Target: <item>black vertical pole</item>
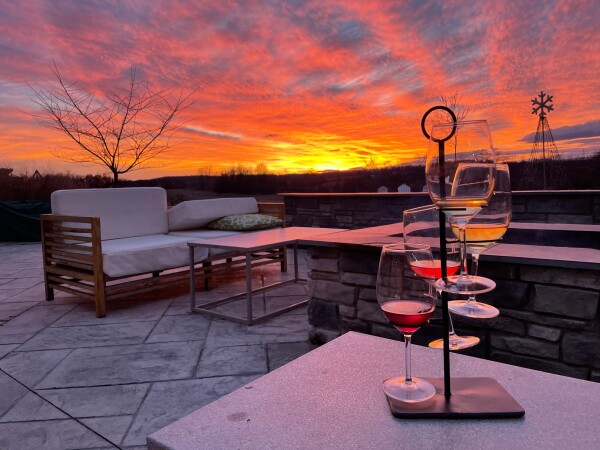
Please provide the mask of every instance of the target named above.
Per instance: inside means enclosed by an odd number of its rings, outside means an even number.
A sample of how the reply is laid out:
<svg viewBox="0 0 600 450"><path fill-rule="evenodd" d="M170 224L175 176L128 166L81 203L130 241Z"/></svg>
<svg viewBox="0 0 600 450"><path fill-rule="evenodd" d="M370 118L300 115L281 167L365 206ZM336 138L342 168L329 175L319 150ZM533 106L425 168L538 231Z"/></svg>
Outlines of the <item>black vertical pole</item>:
<svg viewBox="0 0 600 450"><path fill-rule="evenodd" d="M438 161L439 167L438 171L440 191L440 198L446 199L445 148L444 143L455 135L457 128L456 124L457 120L456 116L452 110L445 106L434 106L427 111L423 116L421 120L421 129L425 137L430 140L438 143ZM448 294L445 291L441 293L442 307L443 329L443 340L444 346L443 350L444 370L444 394L447 401L451 398L451 394L450 372L449 327ZM425 124L428 115L436 110L442 110L447 112L452 119L453 126L451 132L445 137L435 137L430 136L426 129ZM445 215L443 211L439 210L440 247L441 273L442 278L447 278L447 257Z"/></svg>
<svg viewBox="0 0 600 450"><path fill-rule="evenodd" d="M444 379L444 394L447 401L451 396L449 345L449 322L448 299L448 293L441 291L443 327L443 343ZM440 236L441 274L442 278L447 278L447 262L446 231L446 217L442 210L438 211L439 221ZM438 141L439 155L440 198L446 198L445 171L445 149L444 141Z"/></svg>

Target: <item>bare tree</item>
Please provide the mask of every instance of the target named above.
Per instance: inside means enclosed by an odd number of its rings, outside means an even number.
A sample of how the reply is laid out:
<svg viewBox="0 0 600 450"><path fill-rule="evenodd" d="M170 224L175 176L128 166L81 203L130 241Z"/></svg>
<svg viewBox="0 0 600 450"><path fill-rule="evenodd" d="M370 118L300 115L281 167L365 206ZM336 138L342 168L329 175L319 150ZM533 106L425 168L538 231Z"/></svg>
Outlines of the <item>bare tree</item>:
<svg viewBox="0 0 600 450"><path fill-rule="evenodd" d="M77 82L67 83L54 63L50 68L58 83L54 88L29 85L35 94L34 101L41 109L42 113L33 115L39 122L48 127L65 133L75 145L55 150L55 155L62 159L73 162L98 164L107 167L113 175L113 186L117 187L119 175L145 167L160 154L174 146L169 140L179 127L174 121L175 117L191 105L190 98L193 92L186 95L180 93L175 99L169 100L169 90L152 91L147 83L136 79L136 68L131 69L130 78L126 86L112 89L105 89L98 95L83 88Z"/></svg>
<svg viewBox="0 0 600 450"><path fill-rule="evenodd" d="M471 111L470 105L466 105L462 103L462 95L455 92L448 96L440 96L440 99L443 105L449 108L453 111L456 116L458 122L464 121L467 117Z"/></svg>
<svg viewBox="0 0 600 450"><path fill-rule="evenodd" d="M254 174L259 175L266 175L270 173L267 164L263 162L260 162L255 165L254 170Z"/></svg>

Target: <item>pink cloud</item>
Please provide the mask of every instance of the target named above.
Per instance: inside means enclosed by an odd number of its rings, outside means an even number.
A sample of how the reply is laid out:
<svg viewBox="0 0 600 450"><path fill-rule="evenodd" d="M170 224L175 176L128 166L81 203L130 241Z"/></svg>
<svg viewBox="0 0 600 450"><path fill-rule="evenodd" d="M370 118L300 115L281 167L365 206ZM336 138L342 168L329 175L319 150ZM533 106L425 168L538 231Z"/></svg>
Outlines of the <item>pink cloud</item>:
<svg viewBox="0 0 600 450"><path fill-rule="evenodd" d="M398 161L423 151L425 143L418 127L422 113L442 96L458 92L472 108L472 118L488 118L498 148L513 151L524 146L520 139L535 130L536 118L530 115L529 102L541 88L555 95L556 111L548 117L553 127L573 126L596 118L599 108L600 38L596 19L600 14L598 1L535 2L536 15L530 14L530 2L465 2L460 0L399 2L347 0L311 1L242 1L58 2L41 1L5 4L0 15L0 31L4 37L0 50L0 85L5 89L0 94L0 153L34 159L51 157L50 151L64 140L61 136L40 127L20 111L33 109L25 82L52 83L49 65L55 60L66 79L77 80L92 88L126 79L132 66L156 89L171 89L173 93L197 89L194 106L182 118L186 125L202 132L182 132L182 145L171 154L173 164L164 168L164 173L183 173L201 165L227 166L237 162L270 162L306 171L317 164L320 156L340 159L340 166L359 165L366 154L377 153L385 161ZM243 136L243 139L223 139L227 136Z"/></svg>

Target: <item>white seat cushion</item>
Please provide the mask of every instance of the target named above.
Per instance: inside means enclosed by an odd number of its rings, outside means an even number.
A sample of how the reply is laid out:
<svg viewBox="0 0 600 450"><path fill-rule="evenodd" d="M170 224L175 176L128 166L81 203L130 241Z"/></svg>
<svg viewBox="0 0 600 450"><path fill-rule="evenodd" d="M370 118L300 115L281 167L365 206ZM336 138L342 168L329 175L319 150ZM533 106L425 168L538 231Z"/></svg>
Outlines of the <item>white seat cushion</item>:
<svg viewBox="0 0 600 450"><path fill-rule="evenodd" d="M168 229L166 190L156 187L148 188L123 188L59 190L52 193L51 197L52 213L58 215L67 215L91 217L100 217L101 240L115 239L167 233Z"/></svg>
<svg viewBox="0 0 600 450"><path fill-rule="evenodd" d="M228 215L245 214L258 213L258 206L255 198L251 197L245 197L243 198L227 198L187 201L180 203L172 208L168 212L168 225L169 231L196 229L202 228L212 221Z"/></svg>
<svg viewBox="0 0 600 450"><path fill-rule="evenodd" d="M104 273L111 277L119 277L183 267L189 265L189 251L187 243L190 239L185 237L171 236L164 234L160 234L102 241L103 265ZM195 262L203 261L208 255L208 249L195 248Z"/></svg>

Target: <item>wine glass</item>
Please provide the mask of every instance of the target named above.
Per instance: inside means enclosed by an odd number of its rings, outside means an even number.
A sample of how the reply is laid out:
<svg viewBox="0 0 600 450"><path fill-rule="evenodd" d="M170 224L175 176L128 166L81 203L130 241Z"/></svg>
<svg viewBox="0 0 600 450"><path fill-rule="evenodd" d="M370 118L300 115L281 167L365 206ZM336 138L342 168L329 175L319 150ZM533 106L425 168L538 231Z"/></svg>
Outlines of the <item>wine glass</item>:
<svg viewBox="0 0 600 450"><path fill-rule="evenodd" d="M466 231L467 246L472 256L472 274L477 276L479 257L481 253L498 244L507 230L512 216L512 199L509 169L507 164L496 164L496 181L494 189L494 193L487 206L468 223ZM476 301L475 295L471 294L467 300L456 300L448 303L449 310L461 315L478 318L495 318L499 313L498 309L490 305ZM451 220L452 231L458 235L458 226Z"/></svg>
<svg viewBox="0 0 600 450"><path fill-rule="evenodd" d="M487 122L482 120L463 122L455 122L432 125L426 163L426 178L428 190L431 198L438 208L453 219L459 229L460 252L461 258L459 275L451 275L438 279L435 285L437 289L458 294L471 294L487 292L495 287L493 280L468 274L466 263L466 226L472 218L486 206L493 192L496 175L495 164L495 155Z"/></svg>
<svg viewBox="0 0 600 450"><path fill-rule="evenodd" d="M403 211L403 218L404 230L403 234L405 242L430 245L433 259L433 271L417 270L416 273L426 279L429 283L429 293L432 297L436 298L433 292L433 283L441 277L441 260L439 210L434 204ZM446 216L446 244L447 274L452 275L458 271L460 263L460 256L457 239L454 235L449 221ZM460 336L456 334L451 317L449 315L449 349L455 351L471 347L479 343L480 339L475 336ZM429 343L430 348L444 348L443 339L438 339Z"/></svg>
<svg viewBox="0 0 600 450"><path fill-rule="evenodd" d="M405 377L395 377L384 380L383 388L386 395L390 398L403 402L414 403L424 401L432 397L435 393L435 387L425 380L418 378L412 378L411 371L410 344L412 335L423 325L427 322L435 309L434 299L428 295L428 283L414 274L415 269L433 267L433 262L430 247L426 245L400 243L396 244L383 245L376 282L376 296L379 304L386 318L403 334L405 343L405 360L406 366Z"/></svg>

